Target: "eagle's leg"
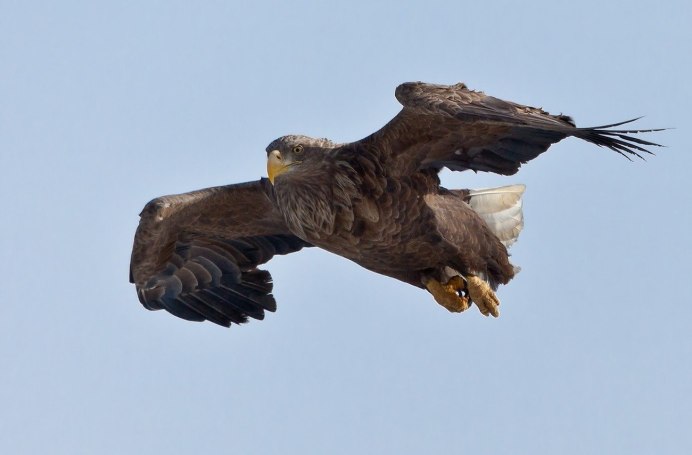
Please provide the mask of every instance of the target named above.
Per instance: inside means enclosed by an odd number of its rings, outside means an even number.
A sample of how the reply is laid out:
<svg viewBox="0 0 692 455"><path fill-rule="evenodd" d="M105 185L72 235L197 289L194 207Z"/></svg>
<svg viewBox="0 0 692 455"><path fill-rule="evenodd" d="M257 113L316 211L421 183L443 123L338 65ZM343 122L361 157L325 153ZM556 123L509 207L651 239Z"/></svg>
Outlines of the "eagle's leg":
<svg viewBox="0 0 692 455"><path fill-rule="evenodd" d="M464 279L459 276L453 276L445 285L433 278L424 278L423 283L427 289L433 296L437 303L441 305L451 312L462 312L469 308L469 301L468 297L464 296L463 292L466 288Z"/></svg>
<svg viewBox="0 0 692 455"><path fill-rule="evenodd" d="M475 275L468 275L466 278L466 283L468 294L472 302L476 304L483 315L487 316L492 314L495 318L499 316L499 300L494 292L488 283Z"/></svg>

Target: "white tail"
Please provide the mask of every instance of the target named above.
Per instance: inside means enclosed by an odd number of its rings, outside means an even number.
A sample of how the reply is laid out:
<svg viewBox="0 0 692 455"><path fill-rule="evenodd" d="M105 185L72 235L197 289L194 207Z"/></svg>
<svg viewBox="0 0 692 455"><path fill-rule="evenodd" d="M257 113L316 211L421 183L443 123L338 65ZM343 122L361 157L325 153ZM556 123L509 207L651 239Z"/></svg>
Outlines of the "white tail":
<svg viewBox="0 0 692 455"><path fill-rule="evenodd" d="M522 196L525 190L525 185L519 184L505 187L470 190L469 197L469 204L481 217L493 232L502 242L507 247L513 244L517 239L523 227Z"/></svg>

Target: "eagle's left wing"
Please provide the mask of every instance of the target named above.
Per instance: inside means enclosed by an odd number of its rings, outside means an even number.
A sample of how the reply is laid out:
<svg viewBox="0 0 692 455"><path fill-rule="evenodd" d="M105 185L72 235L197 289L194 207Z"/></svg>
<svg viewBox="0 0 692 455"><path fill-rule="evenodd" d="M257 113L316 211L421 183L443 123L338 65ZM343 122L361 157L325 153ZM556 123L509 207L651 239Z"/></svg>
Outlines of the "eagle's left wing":
<svg viewBox="0 0 692 455"><path fill-rule="evenodd" d="M470 90L463 83L449 86L413 82L400 85L396 90L396 97L404 107L399 114L380 130L354 144L382 153L390 172L397 175L408 175L424 168L484 171L507 175L515 174L521 165L547 150L549 146L569 136L574 136L611 149L627 157L650 153L644 146L659 146L629 134L660 130L623 130L609 129L631 121L589 128L577 128L571 118L561 115L552 115L540 109L509 102Z"/></svg>

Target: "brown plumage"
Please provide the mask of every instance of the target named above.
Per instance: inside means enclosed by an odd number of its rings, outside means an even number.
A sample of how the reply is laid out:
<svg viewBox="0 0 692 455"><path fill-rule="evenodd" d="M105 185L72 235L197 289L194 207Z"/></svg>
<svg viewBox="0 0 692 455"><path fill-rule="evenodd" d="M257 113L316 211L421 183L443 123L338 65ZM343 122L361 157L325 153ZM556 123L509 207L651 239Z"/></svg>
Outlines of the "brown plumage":
<svg viewBox="0 0 692 455"><path fill-rule="evenodd" d="M208 320L224 326L245 322L248 317L263 319L265 310L276 310L270 273L256 268L276 254L286 254L314 245L347 258L368 269L423 288L429 279L443 282L455 275L480 277L494 288L511 280L516 270L510 263L505 245L515 240L522 225L519 201L523 188L475 193L468 190L447 190L439 186L438 172L442 169L484 171L509 175L565 137L574 136L613 150L627 157L650 153L643 147L658 145L629 135L650 130L608 130L625 122L593 128L577 128L569 117L551 115L538 109L496 99L468 89L462 84L443 86L417 82L399 85L395 95L405 108L383 128L358 142L343 144L301 136L285 136L272 142L267 149L270 179L213 188L153 200L145 206L135 238L130 271L140 301L148 310L164 309L186 320ZM493 209L513 211L503 219Z"/></svg>

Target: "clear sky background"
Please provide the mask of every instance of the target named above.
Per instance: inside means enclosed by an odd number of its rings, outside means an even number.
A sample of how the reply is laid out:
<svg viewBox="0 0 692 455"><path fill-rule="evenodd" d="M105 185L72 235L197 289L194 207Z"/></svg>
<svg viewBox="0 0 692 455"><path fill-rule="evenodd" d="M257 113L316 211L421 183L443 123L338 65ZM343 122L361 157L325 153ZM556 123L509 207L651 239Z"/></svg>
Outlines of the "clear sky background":
<svg viewBox="0 0 692 455"><path fill-rule="evenodd" d="M398 2L282 2L182 1L44 2L0 0L0 278L0 453L11 454L233 453L238 454L375 453L692 454L692 300L690 266L692 210L690 133L692 90L692 7L689 1ZM645 137L668 145L649 160L630 162L611 151L572 139L559 143L512 177L445 172L444 185L456 188L525 183L525 229L511 253L523 271L500 292L502 317L494 321L475 311L450 315L424 291L366 271L344 259L313 249L271 261L268 268L274 276L278 310L263 321L229 329L180 320L166 313L143 310L127 277L131 243L142 206L156 196L258 178L265 174L265 146L278 135L301 133L349 142L382 127L399 110L393 88L412 79L446 84L460 81L498 97L572 115L584 127L646 115L637 126L677 128Z"/></svg>

